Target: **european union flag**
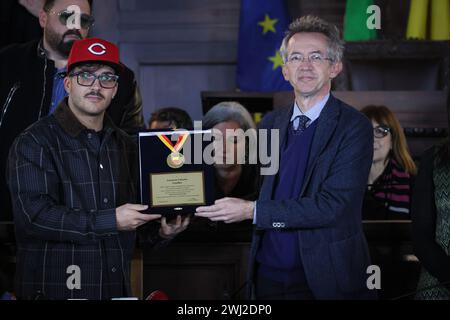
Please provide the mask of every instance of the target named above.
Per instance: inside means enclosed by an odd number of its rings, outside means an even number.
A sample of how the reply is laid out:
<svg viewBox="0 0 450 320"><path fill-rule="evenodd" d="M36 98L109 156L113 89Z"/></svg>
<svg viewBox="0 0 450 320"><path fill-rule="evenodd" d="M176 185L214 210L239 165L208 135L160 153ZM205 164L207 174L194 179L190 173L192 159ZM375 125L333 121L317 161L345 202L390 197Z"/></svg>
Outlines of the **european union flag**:
<svg viewBox="0 0 450 320"><path fill-rule="evenodd" d="M239 39L238 59L237 80L238 88L244 91L261 91L265 92L276 91L291 90L292 88L288 82L284 80L281 69L283 62L279 51L282 40L289 24L289 20L284 0L241 0L240 32Z"/></svg>

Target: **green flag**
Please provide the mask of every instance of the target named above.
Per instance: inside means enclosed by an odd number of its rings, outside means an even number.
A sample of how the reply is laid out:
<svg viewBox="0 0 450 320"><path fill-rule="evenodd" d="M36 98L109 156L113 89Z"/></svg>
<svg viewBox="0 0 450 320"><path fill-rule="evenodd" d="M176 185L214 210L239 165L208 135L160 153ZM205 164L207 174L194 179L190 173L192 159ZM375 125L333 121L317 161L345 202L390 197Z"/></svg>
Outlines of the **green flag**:
<svg viewBox="0 0 450 320"><path fill-rule="evenodd" d="M367 12L368 7L374 4L372 0L347 0L345 20L344 23L344 41L363 41L376 39L377 35L375 29L369 29L367 26L367 22L370 16Z"/></svg>

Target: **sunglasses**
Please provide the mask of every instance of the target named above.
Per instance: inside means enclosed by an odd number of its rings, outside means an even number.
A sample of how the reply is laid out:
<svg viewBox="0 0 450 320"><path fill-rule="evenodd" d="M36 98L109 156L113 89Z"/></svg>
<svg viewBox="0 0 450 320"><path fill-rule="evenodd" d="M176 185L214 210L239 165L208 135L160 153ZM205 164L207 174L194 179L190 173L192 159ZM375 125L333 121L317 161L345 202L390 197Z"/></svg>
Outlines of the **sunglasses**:
<svg viewBox="0 0 450 320"><path fill-rule="evenodd" d="M383 125L376 126L378 127L373 128L374 136L376 138L383 138L387 136L391 131L392 130L388 127Z"/></svg>
<svg viewBox="0 0 450 320"><path fill-rule="evenodd" d="M48 13L55 14L59 17L59 20L61 24L66 26L69 27L69 19L72 18L74 22L77 22L76 16L72 17L77 13L74 11L64 10L60 12L48 11ZM91 28L94 24L95 20L91 15L85 14L81 14L80 17L80 27L86 30Z"/></svg>

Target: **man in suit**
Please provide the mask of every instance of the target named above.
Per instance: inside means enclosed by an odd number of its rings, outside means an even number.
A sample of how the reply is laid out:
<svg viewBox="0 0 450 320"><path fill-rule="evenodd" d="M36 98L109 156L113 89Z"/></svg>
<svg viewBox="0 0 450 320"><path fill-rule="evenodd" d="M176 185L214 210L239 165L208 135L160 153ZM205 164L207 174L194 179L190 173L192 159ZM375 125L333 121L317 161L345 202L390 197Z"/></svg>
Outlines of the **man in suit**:
<svg viewBox="0 0 450 320"><path fill-rule="evenodd" d="M214 221L224 221L229 224L251 218L256 226L251 249L249 280L252 297L258 299L371 299L377 295L367 288L367 269L371 262L362 228L361 213L362 201L373 154L373 136L371 123L362 114L331 95L331 82L342 70L343 45L337 28L317 17L307 16L296 20L290 26L281 48L283 60L283 76L291 83L295 93L295 103L288 108L276 110L265 117L260 126L271 134L272 130L279 130L280 170L276 175L266 176L263 181L258 202L252 202L229 198L218 200L213 206L197 208L197 216L206 217Z"/></svg>

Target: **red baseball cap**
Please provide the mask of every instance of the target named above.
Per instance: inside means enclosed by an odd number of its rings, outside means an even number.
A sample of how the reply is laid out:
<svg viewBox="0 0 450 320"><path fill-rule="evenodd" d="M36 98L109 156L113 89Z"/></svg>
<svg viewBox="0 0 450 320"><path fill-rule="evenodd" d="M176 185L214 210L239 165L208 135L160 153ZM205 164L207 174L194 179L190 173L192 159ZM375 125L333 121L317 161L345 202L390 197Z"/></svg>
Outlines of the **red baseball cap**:
<svg viewBox="0 0 450 320"><path fill-rule="evenodd" d="M74 43L68 59L67 70L69 73L76 65L87 63L99 63L111 66L118 74L122 70L122 66L120 62L118 47L114 44L105 40L97 38L84 38L86 39L79 40Z"/></svg>

